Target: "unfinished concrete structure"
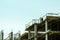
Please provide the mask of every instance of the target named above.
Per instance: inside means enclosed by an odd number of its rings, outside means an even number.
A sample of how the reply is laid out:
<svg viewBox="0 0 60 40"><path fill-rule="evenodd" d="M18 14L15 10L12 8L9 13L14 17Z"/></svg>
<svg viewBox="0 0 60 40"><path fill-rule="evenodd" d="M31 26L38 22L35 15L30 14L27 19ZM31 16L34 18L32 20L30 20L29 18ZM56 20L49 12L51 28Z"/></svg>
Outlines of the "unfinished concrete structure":
<svg viewBox="0 0 60 40"><path fill-rule="evenodd" d="M11 32L7 35L9 36L5 39L3 40L13 40L13 32Z"/></svg>
<svg viewBox="0 0 60 40"><path fill-rule="evenodd" d="M21 35L21 40L28 40L28 33L25 32L25 33Z"/></svg>
<svg viewBox="0 0 60 40"><path fill-rule="evenodd" d="M11 31L8 35L8 37L4 40L21 40L20 37L20 32L18 32L15 34L12 32Z"/></svg>
<svg viewBox="0 0 60 40"><path fill-rule="evenodd" d="M26 25L26 29L25 30L29 32L25 33L23 33L25 34L21 36L21 39L24 40L60 40L59 36L60 38L60 18L59 14L52 13L48 13L48 14L43 17L42 17L39 19L33 19L32 23L30 23Z"/></svg>
<svg viewBox="0 0 60 40"><path fill-rule="evenodd" d="M14 40L21 40L20 35L20 31L15 34L14 35Z"/></svg>

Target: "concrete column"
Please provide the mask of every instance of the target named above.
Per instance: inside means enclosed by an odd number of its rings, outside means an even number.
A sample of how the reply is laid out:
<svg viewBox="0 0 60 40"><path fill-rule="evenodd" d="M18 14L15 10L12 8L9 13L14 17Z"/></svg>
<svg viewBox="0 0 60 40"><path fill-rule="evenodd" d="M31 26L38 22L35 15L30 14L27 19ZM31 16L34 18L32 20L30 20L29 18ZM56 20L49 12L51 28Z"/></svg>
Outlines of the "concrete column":
<svg viewBox="0 0 60 40"><path fill-rule="evenodd" d="M48 29L48 24L46 20L45 22L45 30L47 33ZM45 40L48 40L48 34L46 34L45 37L46 37Z"/></svg>
<svg viewBox="0 0 60 40"><path fill-rule="evenodd" d="M19 32L18 37L19 35L18 40L21 40L21 37Z"/></svg>
<svg viewBox="0 0 60 40"><path fill-rule="evenodd" d="M2 36L2 40L4 40L4 36L3 29L1 32Z"/></svg>
<svg viewBox="0 0 60 40"><path fill-rule="evenodd" d="M13 32L11 32L11 40L13 40Z"/></svg>
<svg viewBox="0 0 60 40"><path fill-rule="evenodd" d="M17 34L18 36L18 40L21 40L21 34L19 30ZM16 36L15 35L15 37L16 37Z"/></svg>
<svg viewBox="0 0 60 40"><path fill-rule="evenodd" d="M28 32L28 40L30 40L30 29Z"/></svg>
<svg viewBox="0 0 60 40"><path fill-rule="evenodd" d="M34 40L37 40L37 24L35 24L34 27Z"/></svg>

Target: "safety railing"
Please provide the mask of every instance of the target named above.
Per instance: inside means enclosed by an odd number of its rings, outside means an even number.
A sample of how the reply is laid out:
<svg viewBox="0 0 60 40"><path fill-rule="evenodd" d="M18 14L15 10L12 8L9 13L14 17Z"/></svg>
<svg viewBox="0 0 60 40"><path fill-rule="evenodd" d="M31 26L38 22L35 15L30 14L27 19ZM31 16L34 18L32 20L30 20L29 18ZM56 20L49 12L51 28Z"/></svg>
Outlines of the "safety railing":
<svg viewBox="0 0 60 40"><path fill-rule="evenodd" d="M31 25L35 23L39 23L39 19L33 19L32 21L25 25L26 27L27 28L31 26Z"/></svg>

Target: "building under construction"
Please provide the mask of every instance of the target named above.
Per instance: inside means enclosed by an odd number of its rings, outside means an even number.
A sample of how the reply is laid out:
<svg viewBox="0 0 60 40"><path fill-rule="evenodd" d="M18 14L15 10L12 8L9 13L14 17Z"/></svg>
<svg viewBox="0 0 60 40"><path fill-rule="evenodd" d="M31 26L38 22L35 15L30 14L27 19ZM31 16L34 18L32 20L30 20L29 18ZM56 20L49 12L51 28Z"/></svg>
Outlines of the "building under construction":
<svg viewBox="0 0 60 40"><path fill-rule="evenodd" d="M42 17L38 19L33 19L33 21L27 24L26 27L25 31L28 31L26 32L23 34L22 33L21 40L60 40L60 18L59 14L51 13L49 13L47 14Z"/></svg>
<svg viewBox="0 0 60 40"><path fill-rule="evenodd" d="M9 36L5 39L3 40L20 40L20 33L17 32L15 35L13 32L11 32L7 35Z"/></svg>
<svg viewBox="0 0 60 40"><path fill-rule="evenodd" d="M19 33L13 34L13 32L9 33L8 37L4 40L60 40L60 15L56 13L49 13L45 15L44 16L39 18L40 19L33 19L31 23L30 21L26 26L25 32L26 31L24 34L20 35ZM2 37L1 35L2 40L3 40L3 30L2 32Z"/></svg>

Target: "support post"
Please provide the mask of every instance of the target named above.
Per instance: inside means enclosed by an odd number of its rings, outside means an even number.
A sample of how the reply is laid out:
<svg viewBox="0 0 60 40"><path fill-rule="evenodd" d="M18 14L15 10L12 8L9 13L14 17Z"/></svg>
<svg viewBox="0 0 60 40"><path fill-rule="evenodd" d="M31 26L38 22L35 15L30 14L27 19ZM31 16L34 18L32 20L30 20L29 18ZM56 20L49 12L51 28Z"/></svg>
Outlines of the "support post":
<svg viewBox="0 0 60 40"><path fill-rule="evenodd" d="M1 32L2 36L2 40L4 39L4 35L3 30Z"/></svg>
<svg viewBox="0 0 60 40"><path fill-rule="evenodd" d="M35 24L34 27L34 33L35 31L34 36L34 40L37 40L37 24Z"/></svg>
<svg viewBox="0 0 60 40"><path fill-rule="evenodd" d="M21 35L19 30L18 37L19 35L18 40L21 40Z"/></svg>
<svg viewBox="0 0 60 40"><path fill-rule="evenodd" d="M11 32L11 40L13 40L13 32Z"/></svg>
<svg viewBox="0 0 60 40"><path fill-rule="evenodd" d="M46 19L45 24L45 30L47 33L48 29L48 24ZM46 37L45 40L48 40L48 34L46 34L45 37Z"/></svg>
<svg viewBox="0 0 60 40"><path fill-rule="evenodd" d="M30 29L28 32L28 40L30 40Z"/></svg>

